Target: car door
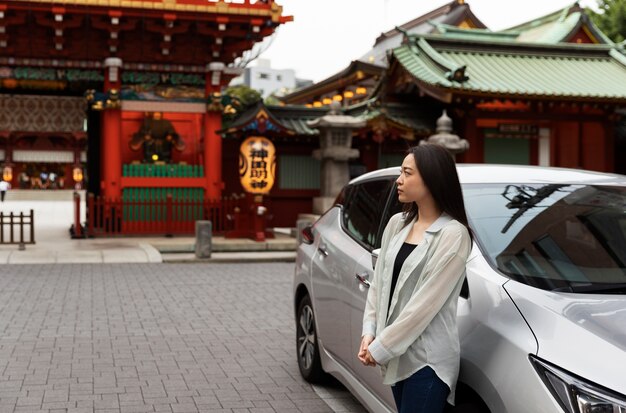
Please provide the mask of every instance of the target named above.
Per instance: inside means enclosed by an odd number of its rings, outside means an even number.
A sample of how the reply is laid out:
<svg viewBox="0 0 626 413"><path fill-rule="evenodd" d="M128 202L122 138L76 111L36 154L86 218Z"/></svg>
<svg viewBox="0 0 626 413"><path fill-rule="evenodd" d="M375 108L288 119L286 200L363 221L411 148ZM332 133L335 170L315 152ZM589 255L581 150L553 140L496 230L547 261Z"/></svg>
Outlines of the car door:
<svg viewBox="0 0 626 413"><path fill-rule="evenodd" d="M349 200L355 188L345 188L344 193L344 202L342 206L335 207L321 218L316 225L317 237L316 250L313 255L311 265L312 276L311 280L313 293L312 297L319 339L324 349L337 361L348 368L350 364L350 354L348 344L350 340L350 318L348 308L349 300L346 299L348 289L352 288L352 278L354 273L355 259L363 253L363 246L354 240L341 229L341 218L349 207Z"/></svg>
<svg viewBox="0 0 626 413"><path fill-rule="evenodd" d="M370 183L371 189L377 200L369 205L373 208L371 213L373 218L370 229L371 237L362 254L357 258L354 271L350 293L351 331L350 347L352 352L352 368L355 374L364 385L391 409L394 404L392 394L389 387L382 384L382 380L379 368L363 366L356 356L359 348L361 337L363 316L368 290L365 283L358 280L357 275L369 281L373 278L372 251L380 246L380 240L383 230L393 213L398 212L400 206L397 202L387 205L391 199L397 199L393 190L395 177L388 178Z"/></svg>

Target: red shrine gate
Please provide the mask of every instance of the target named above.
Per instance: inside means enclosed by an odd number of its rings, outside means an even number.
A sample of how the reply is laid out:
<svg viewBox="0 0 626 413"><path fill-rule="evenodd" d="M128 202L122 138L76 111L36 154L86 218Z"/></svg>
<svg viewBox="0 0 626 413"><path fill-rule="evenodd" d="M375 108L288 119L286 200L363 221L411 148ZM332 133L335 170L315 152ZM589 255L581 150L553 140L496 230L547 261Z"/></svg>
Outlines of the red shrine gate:
<svg viewBox="0 0 626 413"><path fill-rule="evenodd" d="M222 128L222 104L219 92L239 71L232 65L257 43L273 33L278 26L293 19L282 15L282 8L274 0L125 0L0 0L0 94L4 97L21 94L37 97L86 97L86 132L72 134L73 163L80 164L81 150L87 153L86 176L88 191L110 203L110 211L102 214L114 230L122 230L121 225L112 225L111 215L123 220L154 220L160 216L147 213L138 218L119 209L119 202L166 202L166 194L172 195L175 202L214 202L221 199L223 186L222 171L222 137L215 132ZM24 131L0 130L0 151L4 156L4 165L13 165L14 140L1 138Z"/></svg>

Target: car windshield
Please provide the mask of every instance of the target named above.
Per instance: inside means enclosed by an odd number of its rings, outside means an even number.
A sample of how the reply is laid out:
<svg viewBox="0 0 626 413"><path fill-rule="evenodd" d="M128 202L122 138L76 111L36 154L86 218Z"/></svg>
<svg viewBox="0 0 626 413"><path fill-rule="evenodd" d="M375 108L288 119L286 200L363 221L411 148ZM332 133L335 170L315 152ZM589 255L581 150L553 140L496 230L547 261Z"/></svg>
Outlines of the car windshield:
<svg viewBox="0 0 626 413"><path fill-rule="evenodd" d="M543 289L559 291L626 294L626 187L561 184L474 184L464 186L464 196L470 224L487 259L503 273L515 280Z"/></svg>

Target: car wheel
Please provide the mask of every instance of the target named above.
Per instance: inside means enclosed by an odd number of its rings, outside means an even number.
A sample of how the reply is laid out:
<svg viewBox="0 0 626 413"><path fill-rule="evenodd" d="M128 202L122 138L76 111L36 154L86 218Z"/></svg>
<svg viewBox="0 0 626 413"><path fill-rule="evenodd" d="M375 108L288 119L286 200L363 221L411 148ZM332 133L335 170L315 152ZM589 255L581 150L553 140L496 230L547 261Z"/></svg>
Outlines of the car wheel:
<svg viewBox="0 0 626 413"><path fill-rule="evenodd" d="M302 299L298 305L296 322L297 326L296 336L297 344L297 352L298 364L301 374L306 381L313 383L317 383L325 381L326 374L322 369L316 331L315 319L310 298L307 294Z"/></svg>

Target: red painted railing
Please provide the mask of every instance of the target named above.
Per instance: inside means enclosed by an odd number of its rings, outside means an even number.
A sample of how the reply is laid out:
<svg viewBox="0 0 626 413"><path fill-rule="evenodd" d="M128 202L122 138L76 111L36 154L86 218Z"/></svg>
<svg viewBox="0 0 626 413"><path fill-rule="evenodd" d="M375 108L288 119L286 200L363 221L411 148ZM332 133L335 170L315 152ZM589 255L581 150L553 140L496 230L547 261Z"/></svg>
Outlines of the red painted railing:
<svg viewBox="0 0 626 413"><path fill-rule="evenodd" d="M232 229L234 224L230 218L236 207L241 208L244 199L226 198L219 200L187 201L175 200L169 194L166 200L132 201L95 197L90 194L87 199L87 236L146 235L155 235L194 234L196 220L208 220L212 221L213 234L222 234Z"/></svg>

